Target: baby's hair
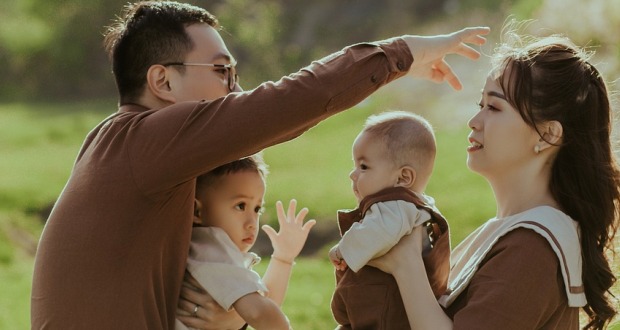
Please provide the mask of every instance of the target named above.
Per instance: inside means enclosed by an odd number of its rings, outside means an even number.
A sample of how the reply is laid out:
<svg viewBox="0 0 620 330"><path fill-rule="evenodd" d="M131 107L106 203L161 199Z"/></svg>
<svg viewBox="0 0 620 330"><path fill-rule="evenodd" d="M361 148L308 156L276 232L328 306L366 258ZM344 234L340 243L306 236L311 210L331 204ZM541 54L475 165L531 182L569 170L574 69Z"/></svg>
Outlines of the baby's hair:
<svg viewBox="0 0 620 330"><path fill-rule="evenodd" d="M263 179L265 179L268 173L268 167L263 158L260 152L259 153L222 165L202 175L198 176L197 181L197 186L201 188L205 188L212 185L221 177L225 175L245 171L255 171L260 174Z"/></svg>
<svg viewBox="0 0 620 330"><path fill-rule="evenodd" d="M430 176L434 162L436 151L436 147L435 138L432 127L426 119L416 114L403 111L389 111L370 116L366 121L363 131L383 141L389 157L396 166L401 166L408 165L414 167L421 175Z"/></svg>

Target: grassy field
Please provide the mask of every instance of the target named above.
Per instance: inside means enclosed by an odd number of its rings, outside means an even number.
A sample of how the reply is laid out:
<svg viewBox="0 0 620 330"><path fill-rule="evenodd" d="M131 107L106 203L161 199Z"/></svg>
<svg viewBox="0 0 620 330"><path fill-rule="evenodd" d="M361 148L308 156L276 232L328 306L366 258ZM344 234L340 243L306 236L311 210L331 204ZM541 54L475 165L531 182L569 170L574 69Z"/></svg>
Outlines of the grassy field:
<svg viewBox="0 0 620 330"><path fill-rule="evenodd" d="M82 139L91 128L115 109L114 101L83 104L63 105L34 105L12 104L0 105L0 176L0 282L3 288L0 294L0 329L29 329L29 298L34 254L37 240L42 228L39 213L53 202L63 187ZM337 209L355 207L355 202L350 190L348 175L351 165L351 143L368 115L384 110L391 97L389 93L379 93L350 111L334 116L297 139L266 150L265 157L271 172L268 178L267 209L262 221L271 223L275 218L273 206L276 200L298 199L300 205L310 207L309 218L316 218L319 224L315 230L334 230L334 214ZM427 193L435 198L438 206L451 223L453 245L457 243L482 222L494 214L494 205L491 192L484 180L468 171L465 165L465 151L467 130L465 125L438 125L431 120L436 127L439 150L435 170ZM315 255L302 258L297 262L284 308L296 329L332 329L335 325L330 314L329 303L334 284L333 273L324 249ZM261 274L267 263L266 259L257 269Z"/></svg>

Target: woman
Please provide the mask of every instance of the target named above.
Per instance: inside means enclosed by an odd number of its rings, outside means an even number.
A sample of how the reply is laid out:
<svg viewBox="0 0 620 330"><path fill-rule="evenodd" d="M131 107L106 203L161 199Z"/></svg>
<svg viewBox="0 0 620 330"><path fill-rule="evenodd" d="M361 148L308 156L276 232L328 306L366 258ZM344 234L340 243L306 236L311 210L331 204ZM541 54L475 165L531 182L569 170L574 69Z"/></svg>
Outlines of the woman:
<svg viewBox="0 0 620 330"><path fill-rule="evenodd" d="M469 168L485 177L492 187L497 203L497 215L474 232L453 251L448 291L436 302L427 281L416 280L426 278L421 258L414 264L403 264L404 255L421 248L421 230L404 240L385 257L375 262L378 267L393 273L398 283L413 329L578 329L580 306L589 317L584 329L604 329L616 313L608 291L616 279L606 256L617 230L620 199L620 173L610 145L611 109L607 88L600 74L588 61L587 55L565 38L555 36L542 39L522 38L498 48L480 100L480 110L469 122L470 130L467 164Z"/></svg>

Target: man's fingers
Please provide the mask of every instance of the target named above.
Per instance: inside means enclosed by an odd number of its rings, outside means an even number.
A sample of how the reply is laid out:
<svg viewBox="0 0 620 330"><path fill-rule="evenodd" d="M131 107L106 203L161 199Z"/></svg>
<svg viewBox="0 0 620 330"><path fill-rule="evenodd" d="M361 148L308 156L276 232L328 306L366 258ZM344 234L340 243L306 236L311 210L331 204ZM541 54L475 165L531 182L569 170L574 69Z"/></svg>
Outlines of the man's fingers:
<svg viewBox="0 0 620 330"><path fill-rule="evenodd" d="M196 304L189 301L183 298L180 298L178 304L177 308L185 313L182 314L187 315L191 315ZM185 288L182 288L182 292L184 289Z"/></svg>
<svg viewBox="0 0 620 330"><path fill-rule="evenodd" d="M471 47L465 44L461 44L455 51L455 54L457 54L465 57L469 59L474 60L478 59L480 56L480 52Z"/></svg>
<svg viewBox="0 0 620 330"><path fill-rule="evenodd" d="M183 284L184 286L188 286L185 284L189 284L190 289L193 289L194 292L204 293L206 292L202 287L198 281L186 270Z"/></svg>
<svg viewBox="0 0 620 330"><path fill-rule="evenodd" d="M486 42L486 38L481 36L486 35L490 32L490 27L468 27L456 32L456 34L462 42L473 43L478 45L482 45Z"/></svg>
<svg viewBox="0 0 620 330"><path fill-rule="evenodd" d="M447 82L453 89L458 90L462 90L462 85L460 81L449 64L444 60L437 62L434 66L435 70L436 70L435 74L441 76L441 80Z"/></svg>
<svg viewBox="0 0 620 330"><path fill-rule="evenodd" d="M456 33L457 38L459 39L461 43L457 49L456 47L455 53L466 57L473 60L480 58L480 53L467 44L473 44L479 46L485 44L487 40L483 35L489 34L490 30L488 27L474 27L472 28L466 28Z"/></svg>
<svg viewBox="0 0 620 330"><path fill-rule="evenodd" d="M207 329L205 323L202 319L190 316L185 316L177 315L177 319L183 323L186 326L192 329Z"/></svg>

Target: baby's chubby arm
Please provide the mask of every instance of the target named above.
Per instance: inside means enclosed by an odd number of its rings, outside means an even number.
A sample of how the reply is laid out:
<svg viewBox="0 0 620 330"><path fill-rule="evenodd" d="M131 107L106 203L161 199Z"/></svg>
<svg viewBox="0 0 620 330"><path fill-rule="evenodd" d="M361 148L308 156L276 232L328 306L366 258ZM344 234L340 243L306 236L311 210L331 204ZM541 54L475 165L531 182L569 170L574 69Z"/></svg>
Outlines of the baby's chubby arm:
<svg viewBox="0 0 620 330"><path fill-rule="evenodd" d="M303 221L308 212L308 208L304 208L296 215L296 208L297 204L296 200L292 199L289 204L286 214L282 204L279 200L276 205L279 227L279 232L276 232L271 226L267 225L262 226L263 231L269 236L274 250L273 254L264 276L263 280L269 291L268 295L276 304L281 305L284 299L295 259L299 254L305 243L310 230L316 224L316 220L308 220L305 224Z"/></svg>
<svg viewBox="0 0 620 330"><path fill-rule="evenodd" d="M346 231L338 244L337 250L341 258L345 260L347 267L356 272L369 262L370 260L385 254L405 235L411 233L412 229L420 225L431 216L426 212L422 212L412 203L399 200L379 202L372 205L360 222L356 222ZM333 256L336 257L334 251Z"/></svg>
<svg viewBox="0 0 620 330"><path fill-rule="evenodd" d="M286 317L276 303L270 299L263 296L257 292L254 292L246 295L238 299L233 305L237 313L253 328L257 330L261 330L263 329L270 330L274 329L289 330L290 326Z"/></svg>

